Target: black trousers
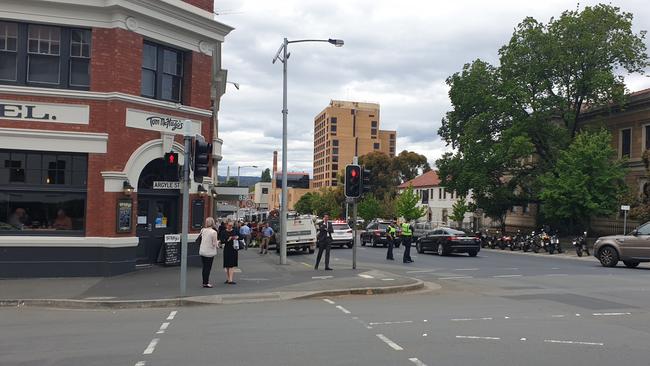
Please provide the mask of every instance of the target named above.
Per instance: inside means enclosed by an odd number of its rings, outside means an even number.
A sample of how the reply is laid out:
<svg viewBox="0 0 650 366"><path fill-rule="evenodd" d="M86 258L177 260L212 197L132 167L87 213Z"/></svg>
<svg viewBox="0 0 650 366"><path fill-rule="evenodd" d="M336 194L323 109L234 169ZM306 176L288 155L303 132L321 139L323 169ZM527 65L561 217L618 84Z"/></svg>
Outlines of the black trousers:
<svg viewBox="0 0 650 366"><path fill-rule="evenodd" d="M409 236L403 236L402 238L402 242L404 246L403 262L407 262L412 261L410 254L411 242L412 238Z"/></svg>
<svg viewBox="0 0 650 366"><path fill-rule="evenodd" d="M215 257L209 257L201 256L202 264L202 277L203 283L204 285L209 283L209 278L214 258Z"/></svg>
<svg viewBox="0 0 650 366"><path fill-rule="evenodd" d="M394 259L393 255L394 241L393 239L388 239L388 246L386 259L388 260L392 260Z"/></svg>
<svg viewBox="0 0 650 366"><path fill-rule="evenodd" d="M319 264L321 260L324 249L325 251L325 267L329 269L329 265L330 255L331 245L330 243L322 244L319 243L319 245L315 268L318 269Z"/></svg>

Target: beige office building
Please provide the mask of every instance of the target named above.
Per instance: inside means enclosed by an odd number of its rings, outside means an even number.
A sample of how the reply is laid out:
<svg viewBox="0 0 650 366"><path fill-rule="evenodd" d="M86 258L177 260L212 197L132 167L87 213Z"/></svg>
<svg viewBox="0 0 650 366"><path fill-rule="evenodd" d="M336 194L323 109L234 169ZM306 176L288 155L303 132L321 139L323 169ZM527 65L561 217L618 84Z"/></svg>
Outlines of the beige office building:
<svg viewBox="0 0 650 366"><path fill-rule="evenodd" d="M396 150L396 131L390 131L380 130L380 104L332 100L326 108L315 117L314 124L314 143L313 188L337 186L337 175L341 173L346 165L352 163L354 156L361 156L376 151L383 152L394 158Z"/></svg>

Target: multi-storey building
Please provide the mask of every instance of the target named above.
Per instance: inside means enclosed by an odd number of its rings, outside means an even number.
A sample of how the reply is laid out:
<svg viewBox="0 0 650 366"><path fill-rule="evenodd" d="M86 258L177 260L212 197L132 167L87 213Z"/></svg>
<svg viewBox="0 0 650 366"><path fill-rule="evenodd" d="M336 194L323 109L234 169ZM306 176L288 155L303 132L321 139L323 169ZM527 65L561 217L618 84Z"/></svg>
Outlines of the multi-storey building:
<svg viewBox="0 0 650 366"><path fill-rule="evenodd" d="M164 234L181 232L181 202L179 189L159 182L179 180L178 171L166 169L163 157L166 152L178 152L178 163L184 164L183 130L200 134L215 145L211 159L214 165L221 157L221 141L217 137L215 113L225 86L225 74L220 62L221 44L232 28L213 19L213 0L87 0L79 2L64 0L3 0L0 9L0 277L19 276L107 275L135 270L137 264L151 264L160 261ZM216 173L213 165L212 179L191 185L191 227L195 234L213 204L205 195Z"/></svg>
<svg viewBox="0 0 650 366"><path fill-rule="evenodd" d="M397 132L380 130L380 104L332 100L326 108L314 118L314 137L313 188L337 186L337 176L347 164L352 163L354 156L359 156L378 151L395 157Z"/></svg>

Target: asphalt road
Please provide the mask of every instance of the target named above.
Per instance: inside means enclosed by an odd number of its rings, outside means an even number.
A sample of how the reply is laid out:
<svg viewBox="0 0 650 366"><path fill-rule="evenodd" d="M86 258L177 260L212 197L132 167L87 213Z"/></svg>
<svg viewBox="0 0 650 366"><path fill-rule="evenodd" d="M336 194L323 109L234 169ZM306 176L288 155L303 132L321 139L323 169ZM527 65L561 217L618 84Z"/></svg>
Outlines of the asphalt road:
<svg viewBox="0 0 650 366"><path fill-rule="evenodd" d="M357 365L590 365L648 365L650 336L650 269L604 268L592 260L563 259L546 255L533 256L483 250L476 259L462 255L447 257L415 254L413 264L387 263L382 248L358 248L358 260L365 265L442 284L442 290L397 295L340 297L336 298L173 309L152 309L109 311L79 311L20 308L0 309L0 365ZM350 265L351 249L333 250L333 274ZM315 256L291 257L311 265Z"/></svg>

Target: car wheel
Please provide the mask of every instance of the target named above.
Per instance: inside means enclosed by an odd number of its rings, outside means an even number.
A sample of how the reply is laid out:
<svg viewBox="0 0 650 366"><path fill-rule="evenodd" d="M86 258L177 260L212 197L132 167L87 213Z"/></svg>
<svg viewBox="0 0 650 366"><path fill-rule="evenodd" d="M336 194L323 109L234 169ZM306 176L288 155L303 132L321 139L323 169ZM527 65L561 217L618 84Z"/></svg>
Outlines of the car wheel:
<svg viewBox="0 0 650 366"><path fill-rule="evenodd" d="M476 250L469 250L468 253L469 256L472 257L476 257L478 253L478 251Z"/></svg>
<svg viewBox="0 0 650 366"><path fill-rule="evenodd" d="M424 252L424 250L420 242L417 242L416 245L416 249L418 253L423 254Z"/></svg>
<svg viewBox="0 0 650 366"><path fill-rule="evenodd" d="M347 244L348 249L349 248L352 248L353 247L353 243L351 242Z"/></svg>
<svg viewBox="0 0 650 366"><path fill-rule="evenodd" d="M635 261L623 261L624 265L628 268L636 268L640 263L641 262Z"/></svg>
<svg viewBox="0 0 650 366"><path fill-rule="evenodd" d="M576 251L576 253L578 257L582 257L583 253L581 248L577 248Z"/></svg>
<svg viewBox="0 0 650 366"><path fill-rule="evenodd" d="M619 260L618 252L611 246L606 246L600 250L598 254L598 258L604 267L615 267Z"/></svg>
<svg viewBox="0 0 650 366"><path fill-rule="evenodd" d="M373 237L371 240L372 247L376 247L377 246L376 239Z"/></svg>
<svg viewBox="0 0 650 366"><path fill-rule="evenodd" d="M444 245L440 243L439 243L437 247L437 253L439 256L443 256L446 255L446 250L445 252Z"/></svg>

